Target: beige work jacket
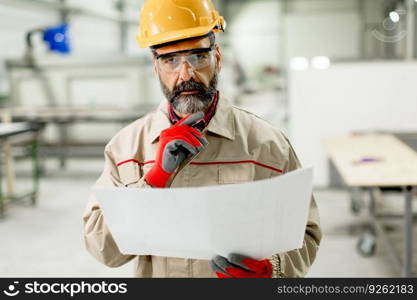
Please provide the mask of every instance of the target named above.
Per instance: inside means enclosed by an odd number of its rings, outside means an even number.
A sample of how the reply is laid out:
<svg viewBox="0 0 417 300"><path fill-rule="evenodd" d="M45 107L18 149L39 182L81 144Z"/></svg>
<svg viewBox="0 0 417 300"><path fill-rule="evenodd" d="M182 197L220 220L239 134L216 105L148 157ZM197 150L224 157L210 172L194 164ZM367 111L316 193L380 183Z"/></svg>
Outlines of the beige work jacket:
<svg viewBox="0 0 417 300"><path fill-rule="evenodd" d="M267 122L253 114L229 104L225 98L220 97L216 113L204 131L209 145L179 172L171 183L171 187L191 187L238 183L264 179L280 175L301 167L294 151L285 135ZM149 188L143 178L147 171L152 167L158 146L158 138L161 131L171 126L167 111L167 102L163 101L157 109L120 130L105 147L105 161L104 170L95 185L104 186ZM201 260L144 255L134 256L121 254L105 223L100 207L94 197L90 196L84 216L84 237L87 250L98 260L109 267L119 267L134 258L134 275L138 277L216 277L211 269L207 260ZM278 253L269 258L273 266L273 277L304 277L315 258L321 238L318 209L312 196L303 248L288 252ZM279 197L278 190L275 197Z"/></svg>

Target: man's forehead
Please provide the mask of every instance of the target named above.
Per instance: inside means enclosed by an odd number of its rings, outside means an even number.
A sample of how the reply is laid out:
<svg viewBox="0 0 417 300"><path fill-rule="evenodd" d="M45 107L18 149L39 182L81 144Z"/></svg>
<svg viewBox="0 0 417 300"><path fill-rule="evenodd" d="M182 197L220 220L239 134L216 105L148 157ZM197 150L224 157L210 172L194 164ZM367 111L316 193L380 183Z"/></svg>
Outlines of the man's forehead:
<svg viewBox="0 0 417 300"><path fill-rule="evenodd" d="M179 51L196 49L201 48L206 48L210 47L210 39L207 37L202 37L204 38L200 38L182 41L172 44L156 49L156 51L158 55L170 53Z"/></svg>

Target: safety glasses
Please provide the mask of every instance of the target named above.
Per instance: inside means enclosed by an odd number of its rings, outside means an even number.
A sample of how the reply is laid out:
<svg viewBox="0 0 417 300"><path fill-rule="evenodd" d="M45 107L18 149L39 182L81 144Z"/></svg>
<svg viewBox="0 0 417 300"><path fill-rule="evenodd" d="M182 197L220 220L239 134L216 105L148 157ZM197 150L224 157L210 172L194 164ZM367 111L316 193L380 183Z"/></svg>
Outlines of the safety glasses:
<svg viewBox="0 0 417 300"><path fill-rule="evenodd" d="M211 51L215 48L212 46L208 48L200 48L196 49L179 51L172 53L157 55L155 57L157 60L160 71L164 72L171 73L179 72L184 61L185 61L195 70L203 69L211 64L212 58Z"/></svg>

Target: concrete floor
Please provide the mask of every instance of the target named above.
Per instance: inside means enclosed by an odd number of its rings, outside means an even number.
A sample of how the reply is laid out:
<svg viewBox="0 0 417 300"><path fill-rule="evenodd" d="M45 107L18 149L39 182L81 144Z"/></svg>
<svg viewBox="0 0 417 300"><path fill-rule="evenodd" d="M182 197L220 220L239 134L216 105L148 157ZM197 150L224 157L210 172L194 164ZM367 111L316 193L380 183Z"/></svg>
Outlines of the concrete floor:
<svg viewBox="0 0 417 300"><path fill-rule="evenodd" d="M70 160L66 171L59 170L55 160L46 161L47 175L42 179L39 201L36 208L23 204L15 204L7 208L7 218L0 220L1 245L0 250L0 277L131 277L133 268L130 263L118 268L112 269L100 264L85 250L82 237L82 225L81 218L90 189L102 169L102 160ZM351 213L349 208L350 202L346 192L338 190L316 190L315 195L320 211L324 236L317 258L307 277L393 277L401 275L391 262L384 248L378 246L376 255L370 258L365 258L359 255L356 249L356 245L362 226L366 221L366 213L356 216ZM27 174L30 167L24 162L18 162L17 166L19 177L18 190L28 189L29 180ZM399 232L393 236L401 243Z"/></svg>

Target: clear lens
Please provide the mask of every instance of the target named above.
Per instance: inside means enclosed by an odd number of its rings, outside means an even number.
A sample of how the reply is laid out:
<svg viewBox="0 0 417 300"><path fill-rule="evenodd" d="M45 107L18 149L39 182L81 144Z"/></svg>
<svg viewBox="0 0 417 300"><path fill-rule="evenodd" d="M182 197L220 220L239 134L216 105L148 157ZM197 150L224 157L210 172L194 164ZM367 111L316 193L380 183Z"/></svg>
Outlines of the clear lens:
<svg viewBox="0 0 417 300"><path fill-rule="evenodd" d="M211 58L211 50L202 51L197 53L181 54L176 54L158 57L158 63L161 71L168 72L178 72L183 63L185 59L191 67L196 70L201 69L206 67L210 64Z"/></svg>

